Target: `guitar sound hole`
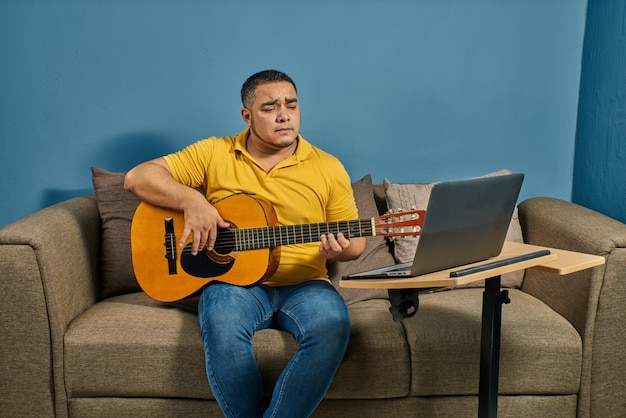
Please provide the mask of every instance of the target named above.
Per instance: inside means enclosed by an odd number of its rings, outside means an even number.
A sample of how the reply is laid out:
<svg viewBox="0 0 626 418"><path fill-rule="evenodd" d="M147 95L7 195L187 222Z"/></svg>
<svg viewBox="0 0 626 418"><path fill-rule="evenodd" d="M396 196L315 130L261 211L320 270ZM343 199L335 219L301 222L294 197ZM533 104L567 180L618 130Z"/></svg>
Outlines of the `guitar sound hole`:
<svg viewBox="0 0 626 418"><path fill-rule="evenodd" d="M231 229L221 228L218 231L218 235L213 250L217 253L221 255L227 255L235 251L235 234Z"/></svg>
<svg viewBox="0 0 626 418"><path fill-rule="evenodd" d="M213 251L200 251L195 257L191 253L192 244L187 244L182 252L180 264L185 272L193 277L204 278L218 277L228 272L234 264L235 259L232 254L235 249L235 244L234 233L228 229L219 229L218 236Z"/></svg>

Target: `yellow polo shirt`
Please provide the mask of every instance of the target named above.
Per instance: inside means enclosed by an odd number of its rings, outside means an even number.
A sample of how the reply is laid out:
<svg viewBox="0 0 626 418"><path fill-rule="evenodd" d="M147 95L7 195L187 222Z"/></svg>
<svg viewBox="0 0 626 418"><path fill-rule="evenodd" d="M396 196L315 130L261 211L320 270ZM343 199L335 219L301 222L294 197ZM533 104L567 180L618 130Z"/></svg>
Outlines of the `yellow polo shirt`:
<svg viewBox="0 0 626 418"><path fill-rule="evenodd" d="M348 174L338 159L314 146L299 135L297 148L294 154L267 172L254 159L246 150L246 143L249 133L247 129L235 136L220 138L212 137L195 143L176 153L168 155L165 159L174 178L185 185L206 190L206 198L211 202L215 202L234 193L245 192L267 201L273 205L280 225L293 225L359 219ZM286 245L281 247L279 267L275 274L262 284L271 286L293 284L314 279L328 280L326 261L318 252L319 242L306 244ZM228 218L228 214L221 214L223 218Z"/></svg>

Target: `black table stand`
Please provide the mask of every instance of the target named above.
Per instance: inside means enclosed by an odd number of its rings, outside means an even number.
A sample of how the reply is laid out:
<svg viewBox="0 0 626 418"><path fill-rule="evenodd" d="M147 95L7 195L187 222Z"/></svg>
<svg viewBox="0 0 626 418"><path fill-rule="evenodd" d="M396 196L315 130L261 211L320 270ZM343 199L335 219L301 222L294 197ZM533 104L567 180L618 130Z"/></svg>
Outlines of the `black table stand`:
<svg viewBox="0 0 626 418"><path fill-rule="evenodd" d="M496 276L485 280L485 289L483 295L480 360L479 401L479 418L497 418L498 398L499 368L501 336L502 305L510 303L507 290L501 290L501 276ZM412 316L416 314L419 306L419 293L432 289L388 289L391 304L390 311L395 322Z"/></svg>
<svg viewBox="0 0 626 418"><path fill-rule="evenodd" d="M510 303L507 290L501 290L501 276L485 279L485 289L483 295L483 301L481 335L480 368L479 395L479 418L497 418L500 350L501 338L502 305Z"/></svg>

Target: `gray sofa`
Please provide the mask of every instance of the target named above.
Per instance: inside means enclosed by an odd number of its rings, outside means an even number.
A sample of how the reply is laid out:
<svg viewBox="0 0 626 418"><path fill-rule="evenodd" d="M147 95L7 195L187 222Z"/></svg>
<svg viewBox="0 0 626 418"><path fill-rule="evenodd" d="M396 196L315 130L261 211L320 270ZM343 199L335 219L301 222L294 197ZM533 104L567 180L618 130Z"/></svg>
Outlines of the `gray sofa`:
<svg viewBox="0 0 626 418"><path fill-rule="evenodd" d="M83 196L43 209L0 230L0 416L5 417L139 417L221 416L206 379L202 345L192 304L162 304L137 291L125 291L103 297L103 217L95 196ZM519 215L525 242L606 256L606 265L562 277L536 270L527 270L521 288L509 288L511 303L503 307L499 416L528 417L626 417L626 225L569 202L548 198L533 198L519 204ZM333 384L314 417L470 417L477 416L482 288L466 288L422 294L418 313L414 317L395 323L389 311L389 302L380 291L342 292L348 303L352 327L351 342ZM295 343L288 334L268 329L254 336L254 348L269 394L274 380L295 349ZM336 283L339 274L373 264L361 259L347 265L329 266ZM383 186L378 183L369 193L379 211L386 209Z"/></svg>

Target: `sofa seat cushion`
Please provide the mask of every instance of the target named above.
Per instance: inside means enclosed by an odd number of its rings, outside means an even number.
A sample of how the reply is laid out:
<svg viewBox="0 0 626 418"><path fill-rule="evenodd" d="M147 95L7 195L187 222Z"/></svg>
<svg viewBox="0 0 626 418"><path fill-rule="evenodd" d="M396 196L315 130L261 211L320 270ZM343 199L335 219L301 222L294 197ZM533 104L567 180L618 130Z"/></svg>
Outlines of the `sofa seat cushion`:
<svg viewBox="0 0 626 418"><path fill-rule="evenodd" d="M71 323L64 339L65 382L68 398L95 397L149 397L213 399L206 377L203 348L196 316L193 312L155 301L142 293L132 293L109 298L97 303L84 312ZM327 397L332 398L381 398L407 396L409 389L410 361L408 347L402 326L392 322L388 309L388 301L379 299L355 303L350 306L352 333L350 345ZM264 380L264 392L269 395L275 380L296 349L296 342L289 334L274 330L265 330L255 334L253 346Z"/></svg>
<svg viewBox="0 0 626 418"><path fill-rule="evenodd" d="M356 303L348 307L351 324L350 344L326 397L330 399L381 399L407 396L409 392L411 368L410 353L403 327L401 323L394 322L389 311L389 300L373 299Z"/></svg>
<svg viewBox="0 0 626 418"><path fill-rule="evenodd" d="M413 370L411 394L417 396L458 395L477 395L479 385L480 342L483 289L459 289L420 295L419 310L415 316L403 321L411 351ZM503 305L499 389L500 394L568 395L578 393L581 375L582 350L581 337L570 323L539 300L517 289L508 289L511 303Z"/></svg>

